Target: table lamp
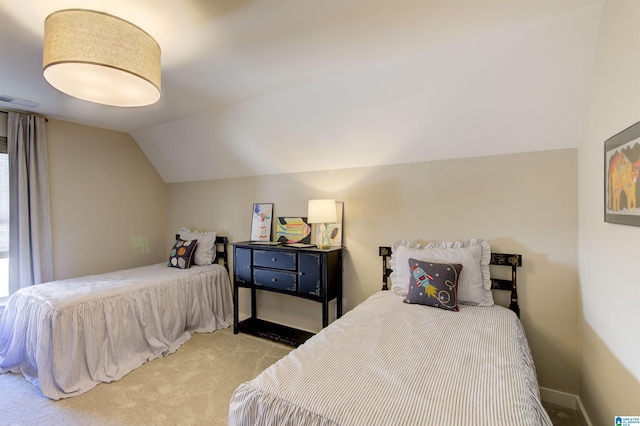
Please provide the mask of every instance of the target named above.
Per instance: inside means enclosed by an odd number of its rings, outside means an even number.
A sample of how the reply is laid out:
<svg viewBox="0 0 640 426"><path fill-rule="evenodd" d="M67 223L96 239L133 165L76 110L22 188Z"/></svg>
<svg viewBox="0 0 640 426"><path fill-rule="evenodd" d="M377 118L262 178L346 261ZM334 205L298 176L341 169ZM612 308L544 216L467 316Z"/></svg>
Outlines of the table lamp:
<svg viewBox="0 0 640 426"><path fill-rule="evenodd" d="M334 199L322 199L318 200L308 200L308 217L307 219L308 223L315 223L320 224L320 231L321 237L318 246L321 249L327 249L331 247L331 243L327 225L329 223L333 223L337 222L336 204Z"/></svg>

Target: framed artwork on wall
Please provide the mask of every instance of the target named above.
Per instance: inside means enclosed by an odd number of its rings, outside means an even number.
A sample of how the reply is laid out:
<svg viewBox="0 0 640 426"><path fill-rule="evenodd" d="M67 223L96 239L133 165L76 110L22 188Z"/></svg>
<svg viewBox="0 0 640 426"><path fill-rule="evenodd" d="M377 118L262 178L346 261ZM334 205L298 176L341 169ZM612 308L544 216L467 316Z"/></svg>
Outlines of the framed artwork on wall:
<svg viewBox="0 0 640 426"><path fill-rule="evenodd" d="M336 206L337 222L333 223L328 223L327 225L330 242L332 247L342 247L343 218L344 202L335 202ZM312 224L313 244L321 245L321 242L323 238L324 232L321 224Z"/></svg>
<svg viewBox="0 0 640 426"><path fill-rule="evenodd" d="M253 205L252 220L250 241L263 242L267 242L271 240L272 227L273 209L274 203L257 203Z"/></svg>
<svg viewBox="0 0 640 426"><path fill-rule="evenodd" d="M605 141L604 152L604 218L605 222L629 225L640 226L640 209L638 204L640 197L640 121Z"/></svg>

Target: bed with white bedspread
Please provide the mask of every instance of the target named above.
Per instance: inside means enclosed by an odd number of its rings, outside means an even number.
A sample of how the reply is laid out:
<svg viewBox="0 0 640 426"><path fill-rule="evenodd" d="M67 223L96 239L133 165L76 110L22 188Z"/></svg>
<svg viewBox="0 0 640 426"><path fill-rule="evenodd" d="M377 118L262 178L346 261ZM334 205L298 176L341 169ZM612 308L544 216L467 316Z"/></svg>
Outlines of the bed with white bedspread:
<svg viewBox="0 0 640 426"><path fill-rule="evenodd" d="M196 332L210 332L231 325L233 316L232 294L228 271L225 266L216 263L200 266L194 265L187 269L172 268L164 263L104 274L56 281L23 289L11 296L0 322L0 373L13 372L22 374L48 398L59 399L81 394L95 387L98 383L118 380L147 361L173 353Z"/></svg>
<svg viewBox="0 0 640 426"><path fill-rule="evenodd" d="M444 309L404 302L407 295L392 291L379 291L334 322L252 380L241 384L231 396L229 418L229 425L485 425L489 426L552 425L541 403L535 368L522 323L513 311L492 303L459 304L456 309ZM421 256L415 251L409 252L409 257ZM474 268L467 263L468 271Z"/></svg>

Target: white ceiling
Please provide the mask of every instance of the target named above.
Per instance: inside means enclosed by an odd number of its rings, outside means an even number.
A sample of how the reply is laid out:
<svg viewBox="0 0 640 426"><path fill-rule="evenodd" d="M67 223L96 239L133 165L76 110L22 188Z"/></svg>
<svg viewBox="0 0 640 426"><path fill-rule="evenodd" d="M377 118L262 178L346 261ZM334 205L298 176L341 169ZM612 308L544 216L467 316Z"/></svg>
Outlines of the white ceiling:
<svg viewBox="0 0 640 426"><path fill-rule="evenodd" d="M0 101L0 109L22 109L58 119L131 133L166 183L400 163L576 147L580 137L603 0L505 0L499 1L353 0L0 0L0 94L33 101L41 105L29 109ZM162 50L162 98L157 104L140 108L117 108L88 103L62 94L47 84L41 74L43 21L53 11L73 7L88 8L113 14L141 26L157 40Z"/></svg>

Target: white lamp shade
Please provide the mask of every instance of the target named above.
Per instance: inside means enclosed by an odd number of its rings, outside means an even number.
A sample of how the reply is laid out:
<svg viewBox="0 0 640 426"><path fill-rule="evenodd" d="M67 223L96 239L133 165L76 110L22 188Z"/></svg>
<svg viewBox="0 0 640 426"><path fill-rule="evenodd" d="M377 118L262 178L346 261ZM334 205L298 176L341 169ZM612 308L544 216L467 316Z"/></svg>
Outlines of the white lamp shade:
<svg viewBox="0 0 640 426"><path fill-rule="evenodd" d="M73 97L101 104L124 107L133 107L149 105L159 101L161 86L160 47L152 37L140 28L129 22L105 13L80 9L69 9L52 13L46 18L43 57L43 77L55 88Z"/></svg>
<svg viewBox="0 0 640 426"><path fill-rule="evenodd" d="M308 215L307 219L308 223L333 223L337 222L336 204L334 199L323 199L319 200L308 200Z"/></svg>

